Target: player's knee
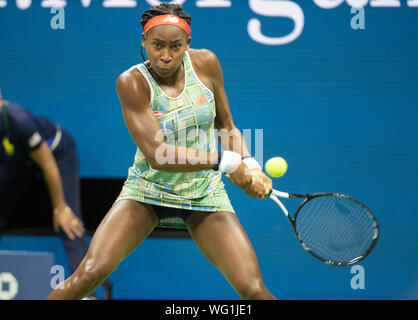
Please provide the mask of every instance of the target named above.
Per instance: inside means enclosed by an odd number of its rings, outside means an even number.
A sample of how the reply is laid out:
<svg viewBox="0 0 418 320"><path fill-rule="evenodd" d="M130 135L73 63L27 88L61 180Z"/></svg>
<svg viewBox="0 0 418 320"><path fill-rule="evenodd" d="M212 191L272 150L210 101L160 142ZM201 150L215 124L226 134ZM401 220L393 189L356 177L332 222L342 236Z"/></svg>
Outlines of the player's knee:
<svg viewBox="0 0 418 320"><path fill-rule="evenodd" d="M239 285L238 290L237 290L242 299L249 300L254 300L263 299L266 295L267 290L261 278L255 278L253 279L248 279Z"/></svg>
<svg viewBox="0 0 418 320"><path fill-rule="evenodd" d="M106 263L100 262L100 263L92 261L87 261L82 269L78 272L80 281L89 284L99 284L105 280L113 271L116 268L110 263Z"/></svg>

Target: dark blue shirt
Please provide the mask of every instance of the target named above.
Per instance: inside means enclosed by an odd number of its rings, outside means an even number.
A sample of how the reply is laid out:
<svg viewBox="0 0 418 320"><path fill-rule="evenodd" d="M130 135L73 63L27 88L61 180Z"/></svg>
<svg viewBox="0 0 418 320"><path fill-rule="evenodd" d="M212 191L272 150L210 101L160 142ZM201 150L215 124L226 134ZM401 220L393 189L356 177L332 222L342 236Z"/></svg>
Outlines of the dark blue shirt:
<svg viewBox="0 0 418 320"><path fill-rule="evenodd" d="M30 153L40 147L44 140L50 145L56 134L56 125L51 121L45 118L39 118L32 115L26 108L14 103L3 101L3 105L0 109L0 164L6 164L15 167L25 167L32 162L29 156Z"/></svg>

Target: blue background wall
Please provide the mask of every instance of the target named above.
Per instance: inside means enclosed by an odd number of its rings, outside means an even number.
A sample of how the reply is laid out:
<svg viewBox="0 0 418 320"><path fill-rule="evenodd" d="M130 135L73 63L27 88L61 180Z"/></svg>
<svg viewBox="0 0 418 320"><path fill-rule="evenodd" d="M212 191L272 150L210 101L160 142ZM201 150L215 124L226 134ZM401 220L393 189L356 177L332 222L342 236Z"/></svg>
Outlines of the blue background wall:
<svg viewBox="0 0 418 320"><path fill-rule="evenodd" d="M352 290L350 268L336 268L319 263L301 249L285 219L272 202L252 199L225 180L231 200L255 248L266 284L279 299L418 299L418 135L418 7L409 7L405 0L396 8L365 7L365 30L352 30L350 21L354 15L346 3L327 11L311 1L298 1L305 19L303 31L295 41L284 45L270 46L253 41L246 30L250 18L260 18L263 34L280 37L291 32L294 25L291 19L276 17L263 17L252 11L248 1L233 1L230 8L203 8L188 0L183 6L192 16L192 48L209 48L218 55L224 71L225 85L236 126L244 129L258 129L263 129L263 161L273 156L284 156L289 164L288 174L274 181L276 188L296 193L330 191L347 193L365 202L377 215L381 228L381 237L373 253L361 264L366 271L365 290ZM125 127L114 87L117 76L132 65L140 62L139 43L142 30L139 25L140 13L150 6L141 0L135 8L104 8L101 1L93 1L89 7L82 7L80 1L72 1L65 7L65 30L53 30L50 26L51 12L35 0L27 10L17 9L13 0L8 5L0 10L0 84L5 99L19 102L38 115L47 115L70 131L78 144L82 177L125 177L136 148ZM151 299L234 299L238 297L216 269L208 263L190 239L147 239L111 276L115 285L114 297L122 299L146 298ZM0 249L53 250L59 263L66 264L61 243L54 237L26 239L8 236L3 240ZM289 208L295 208L298 204L289 199Z"/></svg>

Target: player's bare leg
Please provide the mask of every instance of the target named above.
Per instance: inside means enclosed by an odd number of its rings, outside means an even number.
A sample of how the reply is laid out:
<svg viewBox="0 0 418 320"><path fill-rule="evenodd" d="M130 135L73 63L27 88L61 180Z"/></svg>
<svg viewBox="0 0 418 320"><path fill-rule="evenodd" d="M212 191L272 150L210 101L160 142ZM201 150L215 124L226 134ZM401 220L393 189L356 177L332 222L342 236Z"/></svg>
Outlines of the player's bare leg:
<svg viewBox="0 0 418 320"><path fill-rule="evenodd" d="M99 226L94 235L87 253L85 257L73 275L54 289L47 299L80 299L92 292L111 274L120 262L128 255L151 233L158 221L158 219L154 211L150 206L131 200L121 200L114 205L107 214Z"/></svg>
<svg viewBox="0 0 418 320"><path fill-rule="evenodd" d="M213 213L195 212L188 217L187 223L189 231L200 250L209 261L218 268L242 299L276 299L268 290L265 286L263 281L255 253L251 244L236 215L229 212L217 212Z"/></svg>

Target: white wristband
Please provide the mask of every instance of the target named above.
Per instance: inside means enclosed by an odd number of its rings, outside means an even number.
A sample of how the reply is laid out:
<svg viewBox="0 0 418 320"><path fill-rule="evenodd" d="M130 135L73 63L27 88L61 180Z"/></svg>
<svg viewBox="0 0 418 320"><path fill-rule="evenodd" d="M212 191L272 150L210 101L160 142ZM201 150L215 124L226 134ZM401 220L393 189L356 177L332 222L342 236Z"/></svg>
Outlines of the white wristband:
<svg viewBox="0 0 418 320"><path fill-rule="evenodd" d="M219 171L230 174L237 170L241 163L242 159L241 155L235 152L229 151L223 151L222 154L221 160L219 164Z"/></svg>
<svg viewBox="0 0 418 320"><path fill-rule="evenodd" d="M258 170L262 171L262 169L258 162L253 158L251 157L246 157L248 158L244 158L243 161L250 170L254 170L258 169Z"/></svg>

